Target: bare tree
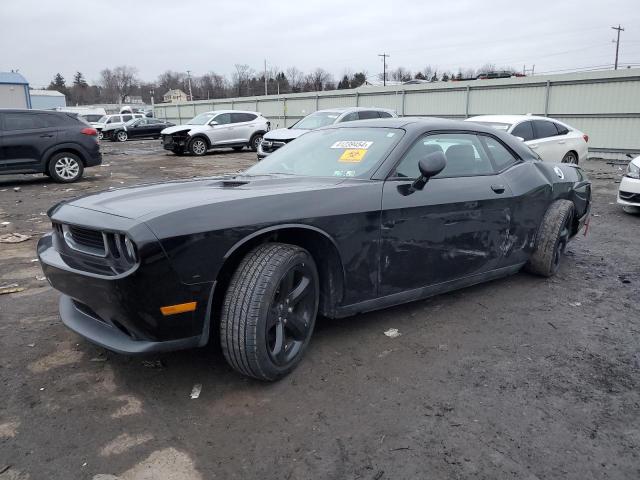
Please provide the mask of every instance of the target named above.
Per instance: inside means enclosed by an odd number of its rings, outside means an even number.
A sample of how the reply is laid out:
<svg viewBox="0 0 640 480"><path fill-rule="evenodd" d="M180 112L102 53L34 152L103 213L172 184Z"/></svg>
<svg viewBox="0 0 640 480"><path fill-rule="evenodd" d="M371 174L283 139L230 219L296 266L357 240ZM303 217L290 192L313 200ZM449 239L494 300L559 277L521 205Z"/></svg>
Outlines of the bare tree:
<svg viewBox="0 0 640 480"><path fill-rule="evenodd" d="M412 76L412 75L410 71L403 67L399 67L394 70L390 72L391 78L392 80L400 82L403 82L411 80Z"/></svg>
<svg viewBox="0 0 640 480"><path fill-rule="evenodd" d="M292 92L300 92L302 89L304 76L303 72L295 67L289 67L286 72L286 77Z"/></svg>
<svg viewBox="0 0 640 480"><path fill-rule="evenodd" d="M496 71L496 65L491 63L486 63L475 71L475 75L487 74Z"/></svg>
<svg viewBox="0 0 640 480"><path fill-rule="evenodd" d="M336 85L331 74L321 68L318 68L309 74L305 78L305 88L310 91L322 91L326 87L332 85Z"/></svg>
<svg viewBox="0 0 640 480"><path fill-rule="evenodd" d="M248 65L244 64L235 64L235 68L236 70L233 74L233 86L237 93L237 96L242 96L243 88L247 87L250 79L254 76L254 72Z"/></svg>
<svg viewBox="0 0 640 480"><path fill-rule="evenodd" d="M139 83L137 77L137 69L133 67L122 65L124 66L118 66L112 69L104 69L101 73L101 82L107 93L116 103L122 103L125 99Z"/></svg>

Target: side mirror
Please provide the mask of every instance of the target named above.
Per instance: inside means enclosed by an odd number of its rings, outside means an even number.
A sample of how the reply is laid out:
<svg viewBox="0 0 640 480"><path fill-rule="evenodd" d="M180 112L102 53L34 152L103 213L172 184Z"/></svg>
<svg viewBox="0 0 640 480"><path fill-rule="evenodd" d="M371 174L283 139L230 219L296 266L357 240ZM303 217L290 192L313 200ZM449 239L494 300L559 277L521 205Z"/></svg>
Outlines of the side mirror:
<svg viewBox="0 0 640 480"><path fill-rule="evenodd" d="M209 123L210 126L215 126L219 124L217 121L213 120L210 122Z"/></svg>
<svg viewBox="0 0 640 480"><path fill-rule="evenodd" d="M446 166L446 158L443 152L434 152L421 159L418 164L421 176L415 180L411 186L413 190L422 190L431 177L435 176L441 172Z"/></svg>
<svg viewBox="0 0 640 480"><path fill-rule="evenodd" d="M523 137L517 136L514 137L523 142L525 141Z"/></svg>

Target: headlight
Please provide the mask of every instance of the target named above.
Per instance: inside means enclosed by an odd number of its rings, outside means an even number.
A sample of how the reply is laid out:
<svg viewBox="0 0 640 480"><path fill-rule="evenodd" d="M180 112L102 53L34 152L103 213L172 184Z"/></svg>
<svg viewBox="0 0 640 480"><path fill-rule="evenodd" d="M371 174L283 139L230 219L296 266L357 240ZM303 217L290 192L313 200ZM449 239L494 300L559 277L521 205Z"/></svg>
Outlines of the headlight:
<svg viewBox="0 0 640 480"><path fill-rule="evenodd" d="M627 176L631 178L640 179L640 167L630 162L628 165L626 175Z"/></svg>

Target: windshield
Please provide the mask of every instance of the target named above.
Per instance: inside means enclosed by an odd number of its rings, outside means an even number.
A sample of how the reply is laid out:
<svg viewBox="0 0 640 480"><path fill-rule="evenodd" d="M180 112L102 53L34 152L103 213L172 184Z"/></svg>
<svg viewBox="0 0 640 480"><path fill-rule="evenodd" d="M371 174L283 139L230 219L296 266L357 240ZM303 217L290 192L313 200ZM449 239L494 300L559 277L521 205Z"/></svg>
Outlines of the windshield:
<svg viewBox="0 0 640 480"><path fill-rule="evenodd" d="M279 149L245 172L249 175L272 174L282 174L319 177L365 177L395 146L405 132L397 128L368 128L337 128L315 131L307 133Z"/></svg>
<svg viewBox="0 0 640 480"><path fill-rule="evenodd" d="M216 114L217 113L205 113L198 115L187 122L187 125L204 125L208 123Z"/></svg>
<svg viewBox="0 0 640 480"><path fill-rule="evenodd" d="M513 125L509 123L498 122L494 122L478 120L473 120L473 122L478 123L492 127L498 130L505 131L506 131Z"/></svg>
<svg viewBox="0 0 640 480"><path fill-rule="evenodd" d="M291 128L311 130L319 128L325 126L332 125L336 121L340 114L339 112L316 112L304 118L292 126Z"/></svg>
<svg viewBox="0 0 640 480"><path fill-rule="evenodd" d="M96 122L99 123L106 123L108 118L107 116L103 116Z"/></svg>

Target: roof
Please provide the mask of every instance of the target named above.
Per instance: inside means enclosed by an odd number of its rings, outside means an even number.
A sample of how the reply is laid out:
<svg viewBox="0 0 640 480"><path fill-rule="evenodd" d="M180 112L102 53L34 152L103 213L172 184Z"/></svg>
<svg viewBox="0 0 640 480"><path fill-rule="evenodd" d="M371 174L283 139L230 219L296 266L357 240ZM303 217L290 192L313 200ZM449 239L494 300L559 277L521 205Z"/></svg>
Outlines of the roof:
<svg viewBox="0 0 640 480"><path fill-rule="evenodd" d="M262 115L261 113L256 111L234 110L225 110L221 109L221 110L208 111L199 113L196 115L213 115L223 113L246 113L258 115Z"/></svg>
<svg viewBox="0 0 640 480"><path fill-rule="evenodd" d="M16 72L0 72L0 84L15 84L28 85L28 81L20 74Z"/></svg>
<svg viewBox="0 0 640 480"><path fill-rule="evenodd" d="M531 115L481 115L468 118L467 121L482 121L487 122L506 123L511 124L525 120L537 119L550 120L550 118Z"/></svg>
<svg viewBox="0 0 640 480"><path fill-rule="evenodd" d="M55 90L47 90L34 89L30 90L30 95L35 96L54 96L58 97L60 96L64 97L65 95L62 93Z"/></svg>
<svg viewBox="0 0 640 480"><path fill-rule="evenodd" d="M371 111L380 111L391 112L395 113L395 110L386 108L374 107L341 107L339 108L331 108L319 110L312 113L325 112L331 112L342 113L356 111L364 111L362 110Z"/></svg>
<svg viewBox="0 0 640 480"><path fill-rule="evenodd" d="M187 94L183 91L179 89L172 89L168 91L162 96L164 96L176 93L184 95L186 95Z"/></svg>

